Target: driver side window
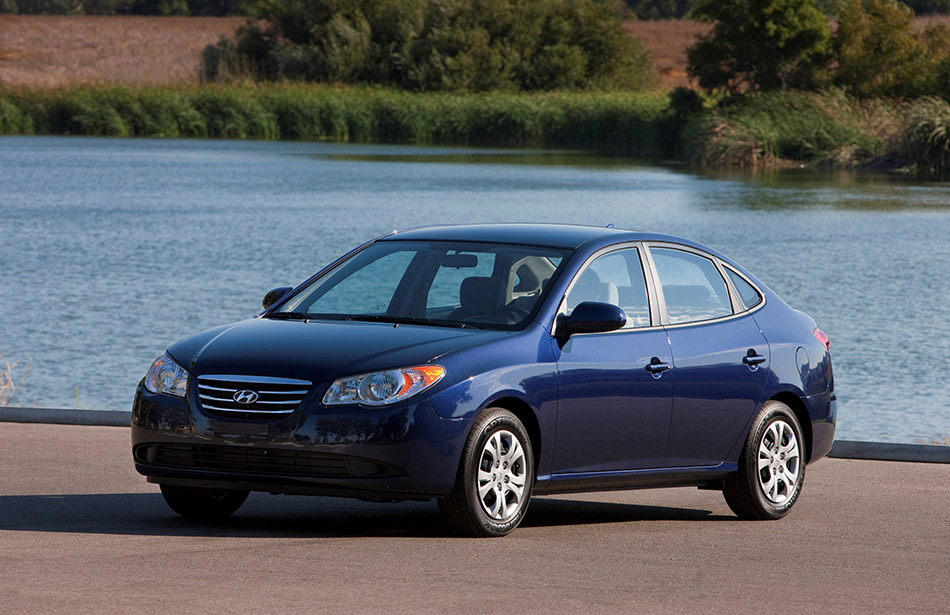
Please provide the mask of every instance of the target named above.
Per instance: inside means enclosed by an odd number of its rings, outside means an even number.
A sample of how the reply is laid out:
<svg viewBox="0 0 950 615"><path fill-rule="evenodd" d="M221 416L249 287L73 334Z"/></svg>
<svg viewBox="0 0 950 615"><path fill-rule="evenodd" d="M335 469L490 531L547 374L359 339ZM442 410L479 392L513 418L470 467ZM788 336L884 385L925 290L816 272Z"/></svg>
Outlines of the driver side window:
<svg viewBox="0 0 950 615"><path fill-rule="evenodd" d="M580 275L567 295L566 304L568 316L581 302L590 301L607 303L621 307L628 317L624 329L648 327L651 323L645 282L638 249L630 248L611 252L599 257L589 264Z"/></svg>

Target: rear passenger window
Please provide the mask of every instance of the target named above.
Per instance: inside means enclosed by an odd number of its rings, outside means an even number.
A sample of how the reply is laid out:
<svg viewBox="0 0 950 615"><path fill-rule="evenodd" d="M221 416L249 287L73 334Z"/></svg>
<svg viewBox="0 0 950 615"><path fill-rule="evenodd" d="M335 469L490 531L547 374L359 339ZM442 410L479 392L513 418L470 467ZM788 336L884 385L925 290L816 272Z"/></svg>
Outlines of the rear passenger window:
<svg viewBox="0 0 950 615"><path fill-rule="evenodd" d="M649 307L643 272L638 249L632 248L611 252L595 259L579 276L567 297L566 304L569 315L576 306L585 301L603 302L619 306L626 313L627 319L624 329L651 326Z"/></svg>
<svg viewBox="0 0 950 615"><path fill-rule="evenodd" d="M742 303L746 309L750 309L760 303L762 298L758 291L749 283L737 273L727 267L726 272L739 295Z"/></svg>
<svg viewBox="0 0 950 615"><path fill-rule="evenodd" d="M709 259L690 252L665 248L650 248L665 300L668 319L670 324L678 324L713 319L727 316L733 313L727 286L715 264Z"/></svg>

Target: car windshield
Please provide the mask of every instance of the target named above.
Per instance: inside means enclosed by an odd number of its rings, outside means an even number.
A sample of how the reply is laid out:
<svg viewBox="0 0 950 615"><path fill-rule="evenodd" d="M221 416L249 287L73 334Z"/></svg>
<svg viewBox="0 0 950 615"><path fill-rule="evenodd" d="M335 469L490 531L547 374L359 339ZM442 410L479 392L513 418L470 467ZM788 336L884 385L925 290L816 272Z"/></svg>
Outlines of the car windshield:
<svg viewBox="0 0 950 615"><path fill-rule="evenodd" d="M374 243L325 273L298 292L266 317L373 321L498 329L515 329L525 325L534 313L552 278L557 274L569 251L559 249L501 244L387 240Z"/></svg>

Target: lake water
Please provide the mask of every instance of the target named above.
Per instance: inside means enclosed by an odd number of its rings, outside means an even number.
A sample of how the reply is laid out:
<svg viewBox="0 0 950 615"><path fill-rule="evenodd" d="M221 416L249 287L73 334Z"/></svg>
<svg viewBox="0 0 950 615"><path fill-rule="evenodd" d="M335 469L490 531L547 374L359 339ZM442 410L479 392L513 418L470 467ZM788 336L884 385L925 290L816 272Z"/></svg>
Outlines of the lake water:
<svg viewBox="0 0 950 615"><path fill-rule="evenodd" d="M903 442L928 441L950 430L950 183L913 183L880 176L787 171L757 176L742 174L705 175L681 169L574 153L309 143L17 137L0 137L0 352L22 366L33 360L18 405L128 410L137 381L168 344L204 328L254 315L266 290L297 284L341 252L385 231L422 224L512 221L579 223L665 232L692 237L738 259L794 306L811 313L831 338L839 403L838 438Z"/></svg>

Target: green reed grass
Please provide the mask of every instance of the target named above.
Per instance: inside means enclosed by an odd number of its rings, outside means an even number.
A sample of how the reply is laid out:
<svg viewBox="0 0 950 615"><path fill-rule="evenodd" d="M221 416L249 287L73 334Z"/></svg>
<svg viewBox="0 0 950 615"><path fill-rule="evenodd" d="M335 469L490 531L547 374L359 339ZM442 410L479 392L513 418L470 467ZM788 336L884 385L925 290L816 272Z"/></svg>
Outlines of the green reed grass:
<svg viewBox="0 0 950 615"><path fill-rule="evenodd" d="M820 92L785 91L760 95L730 107L694 116L686 126L683 136L684 149L696 163L752 167L782 160L841 167L855 166L881 155L896 146L901 128L901 112L899 103L886 100L860 100L847 96L842 90L828 90Z"/></svg>
<svg viewBox="0 0 950 615"><path fill-rule="evenodd" d="M485 93L470 94L416 93L381 88L363 88L290 83L248 84L161 88L83 87L53 90L0 89L0 134L61 134L119 136L316 140L364 142L581 148L647 157L677 151L685 158L704 165L757 167L791 162L830 167L874 166L880 162L938 176L950 171L950 104L940 98L925 98L903 102L885 99L860 100L834 89L820 92L785 91L753 96L741 102L687 114L684 122L670 106L667 93L613 92Z"/></svg>
<svg viewBox="0 0 950 615"><path fill-rule="evenodd" d="M664 149L665 93L582 92L468 94L416 93L374 88L354 88L286 83L282 84L209 86L186 88L80 87L55 90L0 90L0 134L63 134L117 136L240 138L527 146L574 147L621 151L638 155L655 155Z"/></svg>
<svg viewBox="0 0 950 615"><path fill-rule="evenodd" d="M950 104L944 99L928 97L920 99L905 106L905 123L902 136L901 149L903 155L913 162L921 172L943 177L950 168Z"/></svg>

